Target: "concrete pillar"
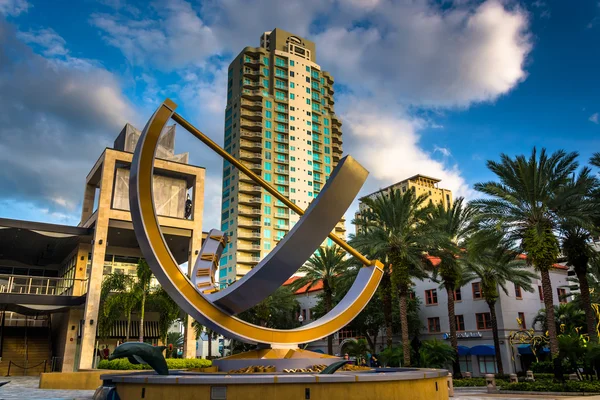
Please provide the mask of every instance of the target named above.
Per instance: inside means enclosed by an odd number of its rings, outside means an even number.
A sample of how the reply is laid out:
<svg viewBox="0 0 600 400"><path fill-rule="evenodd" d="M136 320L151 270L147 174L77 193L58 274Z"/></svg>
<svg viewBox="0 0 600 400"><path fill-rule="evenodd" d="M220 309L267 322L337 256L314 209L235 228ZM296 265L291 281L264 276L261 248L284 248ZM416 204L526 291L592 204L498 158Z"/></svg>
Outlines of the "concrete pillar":
<svg viewBox="0 0 600 400"><path fill-rule="evenodd" d="M76 261L73 290L73 296L80 296L86 293L87 289L87 285L84 285L85 283L88 255L91 250L91 245L85 244L80 244L77 253L76 257Z"/></svg>
<svg viewBox="0 0 600 400"><path fill-rule="evenodd" d="M448 375L448 393L449 397L454 397L453 377L452 375L453 374L449 372Z"/></svg>
<svg viewBox="0 0 600 400"><path fill-rule="evenodd" d="M193 192L193 211L194 229L190 238L188 262L188 275L191 276L194 264L199 254L202 243L202 225L204 201L204 171L201 171L196 177ZM194 320L188 315L187 322L184 327L184 341L183 358L196 358L196 340L195 331L192 325Z"/></svg>
<svg viewBox="0 0 600 400"><path fill-rule="evenodd" d="M65 339L63 348L63 352L60 356L62 359L62 372L74 372L76 369L76 351L78 339L79 324L83 314L83 310L78 308L71 308L68 312L67 320L65 326L60 327L65 330L64 335L59 335Z"/></svg>
<svg viewBox="0 0 600 400"><path fill-rule="evenodd" d="M85 306L83 327L81 339L81 355L79 369L91 369L93 364L95 353L95 345L99 308L101 287L103 276L103 270L107 244L113 184L114 180L115 160L107 154L105 157L102 169L101 182L94 236L92 247L92 260Z"/></svg>
<svg viewBox="0 0 600 400"><path fill-rule="evenodd" d="M84 197L82 207L81 222L84 222L92 215L94 206L96 190L95 186L86 183L84 190Z"/></svg>
<svg viewBox="0 0 600 400"><path fill-rule="evenodd" d="M498 390L496 385L495 376L494 374L485 374L485 379L488 393L498 393Z"/></svg>

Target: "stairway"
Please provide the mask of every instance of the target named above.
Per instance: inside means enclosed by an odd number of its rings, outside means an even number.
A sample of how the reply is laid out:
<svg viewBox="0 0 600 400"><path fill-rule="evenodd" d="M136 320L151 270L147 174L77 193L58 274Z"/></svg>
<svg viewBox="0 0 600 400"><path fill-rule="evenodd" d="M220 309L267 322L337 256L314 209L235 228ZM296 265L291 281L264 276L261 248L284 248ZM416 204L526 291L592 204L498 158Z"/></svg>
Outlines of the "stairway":
<svg viewBox="0 0 600 400"><path fill-rule="evenodd" d="M46 371L50 370L50 356L48 332L48 328L28 328L26 332L24 328L5 328L2 352L2 360L0 363L0 376L6 376L8 371L9 361L13 364L10 369L11 376L35 376L44 371L44 361L47 361ZM20 367L29 367L27 370Z"/></svg>

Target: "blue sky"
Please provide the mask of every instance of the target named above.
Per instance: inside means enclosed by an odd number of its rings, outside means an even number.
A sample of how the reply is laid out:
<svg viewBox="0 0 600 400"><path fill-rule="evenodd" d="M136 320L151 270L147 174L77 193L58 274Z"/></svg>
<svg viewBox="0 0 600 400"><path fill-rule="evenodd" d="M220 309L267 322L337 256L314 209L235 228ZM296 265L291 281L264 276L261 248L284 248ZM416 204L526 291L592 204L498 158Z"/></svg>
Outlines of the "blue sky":
<svg viewBox="0 0 600 400"><path fill-rule="evenodd" d="M533 146L580 152L583 163L600 147L600 3L596 0L579 0L576 7L565 1L497 1L288 0L283 8L276 0L236 0L127 2L122 0L82 1L0 0L0 217L74 224L78 223L84 178L104 147L109 146L127 120L141 128L153 110L166 97L172 97L180 106L179 112L218 141L222 141L223 112L225 104L225 75L229 61L245 46L257 46L260 34L277 26L317 42L317 62L336 77L336 110L344 122L344 153L353 155L372 172L363 194L420 172L443 179L441 185L471 199L477 196L472 184L492 178L484 163L502 153L515 154L529 153ZM207 167L205 229L218 225L221 162L181 129L178 134L178 150L190 152L191 163Z"/></svg>

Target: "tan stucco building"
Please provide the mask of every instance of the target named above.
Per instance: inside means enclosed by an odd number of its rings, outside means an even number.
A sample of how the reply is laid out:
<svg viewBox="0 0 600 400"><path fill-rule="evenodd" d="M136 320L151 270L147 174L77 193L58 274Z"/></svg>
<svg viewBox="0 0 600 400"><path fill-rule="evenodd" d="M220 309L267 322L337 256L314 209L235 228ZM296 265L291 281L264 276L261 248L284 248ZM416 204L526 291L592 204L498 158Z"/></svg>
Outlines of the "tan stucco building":
<svg viewBox="0 0 600 400"><path fill-rule="evenodd" d="M0 218L0 301L3 313L1 342L11 344L0 348L2 352L1 370L11 356L14 363L34 365L27 352L47 361L47 369L67 371L92 368L95 364L96 347L107 345L111 351L125 336L124 321L117 321L108 338L100 341L96 335L102 281L105 275L115 272L135 275L136 264L142 256L133 230L129 208L129 169L140 132L128 123L115 141L113 147L104 150L85 178L84 196L80 223L77 227L4 219ZM193 265L201 247L205 168L189 165L187 154L174 154L175 125L166 129L157 150L157 159L155 163L154 198L159 220L173 256L182 265ZM158 340L158 316L150 312L144 324L145 338L155 344ZM26 342L28 336L42 338L38 349L25 344L25 360L22 355L20 338L24 329ZM184 353L188 357L195 357L195 336L191 334L186 336ZM129 336L134 341L139 330L139 320L135 315ZM10 328L6 328L6 318L10 319Z"/></svg>

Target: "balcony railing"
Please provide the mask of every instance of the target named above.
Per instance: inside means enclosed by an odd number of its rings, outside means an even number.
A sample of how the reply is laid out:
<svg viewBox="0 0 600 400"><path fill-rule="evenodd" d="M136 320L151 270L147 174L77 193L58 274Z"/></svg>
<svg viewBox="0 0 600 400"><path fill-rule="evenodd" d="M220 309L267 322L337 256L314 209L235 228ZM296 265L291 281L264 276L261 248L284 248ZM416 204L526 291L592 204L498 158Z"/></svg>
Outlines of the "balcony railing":
<svg viewBox="0 0 600 400"><path fill-rule="evenodd" d="M83 279L70 279L51 277L23 276L15 275L0 275L0 294L13 294L36 295L65 296L72 296L76 288L78 293L83 293L87 292L87 280Z"/></svg>

